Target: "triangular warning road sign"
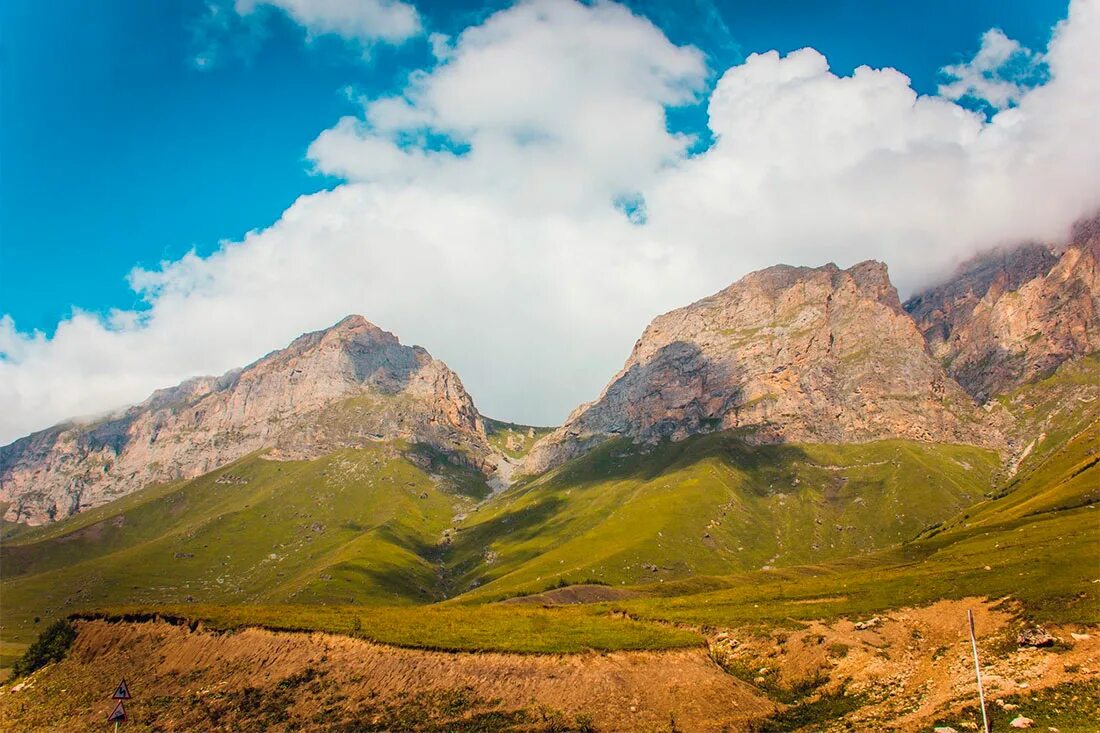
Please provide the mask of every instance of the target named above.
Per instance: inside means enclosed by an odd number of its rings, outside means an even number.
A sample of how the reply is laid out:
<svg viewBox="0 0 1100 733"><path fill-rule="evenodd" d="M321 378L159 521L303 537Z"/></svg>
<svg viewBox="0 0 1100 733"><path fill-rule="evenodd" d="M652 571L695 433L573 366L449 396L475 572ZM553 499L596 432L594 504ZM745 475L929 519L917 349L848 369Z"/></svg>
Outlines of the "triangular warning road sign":
<svg viewBox="0 0 1100 733"><path fill-rule="evenodd" d="M117 703L114 709L107 718L107 722L124 722L128 718L121 698Z"/></svg>
<svg viewBox="0 0 1100 733"><path fill-rule="evenodd" d="M132 699L131 697L126 680L122 679L113 694L111 699L124 700Z"/></svg>

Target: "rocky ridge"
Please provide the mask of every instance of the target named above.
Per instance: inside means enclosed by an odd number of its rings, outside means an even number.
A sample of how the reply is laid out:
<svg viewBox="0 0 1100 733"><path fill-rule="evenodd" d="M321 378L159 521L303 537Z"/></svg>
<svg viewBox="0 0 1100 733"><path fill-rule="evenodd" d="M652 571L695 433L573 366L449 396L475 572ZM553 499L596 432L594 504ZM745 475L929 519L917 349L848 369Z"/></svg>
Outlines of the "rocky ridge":
<svg viewBox="0 0 1100 733"><path fill-rule="evenodd" d="M263 448L274 459L308 458L368 441L401 439L430 445L476 467L487 469L491 454L480 416L457 375L421 347L402 345L396 337L358 316L350 316L329 329L306 334L249 366L218 377L200 377L152 394L146 401L119 414L88 424L68 423L37 432L0 449L0 502L7 504L3 519L36 524L59 519L107 502L153 483L195 477Z"/></svg>
<svg viewBox="0 0 1100 733"><path fill-rule="evenodd" d="M503 489L515 461L523 473L540 473L581 454L612 436L646 443L735 428L750 442L861 442L893 437L1017 450L1025 443L997 404L978 404L1052 371L1062 362L1100 349L1100 221L1078 225L1071 243L1061 249L1036 244L990 252L966 263L952 279L901 304L883 263L868 261L843 270L832 264L817 268L777 266L751 274L713 296L658 317L647 328L626 363L596 401L576 408L564 425L541 440L491 447L485 425L457 376L420 347L403 347L396 337L353 315L328 330L306 334L248 367L217 377L200 377L157 392L140 405L95 423L59 425L0 448L0 506L7 520L41 524L98 505L155 482L194 477L259 449L274 459L308 458L366 441L400 438L430 444L496 476L495 489Z"/></svg>
<svg viewBox="0 0 1100 733"><path fill-rule="evenodd" d="M991 420L926 351L924 337L902 305L884 264L869 260L844 271L832 263L818 268L776 266L751 274L717 294L658 317L646 329L626 363L595 402L577 407L562 427L539 442L526 458L522 469L533 474L557 466L609 438L621 435L641 444L727 429L743 429L747 439L756 442L858 442L898 437L916 440L1001 446L1002 438Z"/></svg>
<svg viewBox="0 0 1100 733"><path fill-rule="evenodd" d="M904 305L926 337L931 353L945 365L946 371L977 399L985 401L1016 386L1053 372L1060 364L1072 358L1100 350L1100 219L1076 226L1072 242L1059 253L1049 246L1029 245L1010 250L998 250L966 262L949 282L912 297Z"/></svg>

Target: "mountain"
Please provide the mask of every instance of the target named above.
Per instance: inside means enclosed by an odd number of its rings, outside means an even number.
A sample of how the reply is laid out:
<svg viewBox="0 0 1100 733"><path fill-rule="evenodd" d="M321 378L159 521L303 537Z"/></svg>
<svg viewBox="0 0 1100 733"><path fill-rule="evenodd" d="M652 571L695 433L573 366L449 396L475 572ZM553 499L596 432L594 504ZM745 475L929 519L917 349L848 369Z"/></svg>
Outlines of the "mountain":
<svg viewBox="0 0 1100 733"><path fill-rule="evenodd" d="M1058 254L1048 247L1032 245L987 253L964 264L950 281L919 294L904 303L926 337L931 351L965 390L982 402L1033 379L1051 374L1062 362L1100 349L1100 219L1077 226L1071 243Z"/></svg>
<svg viewBox="0 0 1100 733"><path fill-rule="evenodd" d="M751 274L717 294L656 318L646 329L626 363L595 402L577 408L562 427L535 445L522 465L528 473L538 473L580 455L611 437L627 437L642 444L737 428L753 442L852 443L892 438L998 446L1001 438L972 400L927 352L922 334L902 307L884 264L868 260L843 271L832 263L818 268L776 266Z"/></svg>
<svg viewBox="0 0 1100 733"><path fill-rule="evenodd" d="M965 610L974 610L988 691L1049 728L1086 730L1096 715L1053 716L1037 698L1055 689L1061 710L1092 710L1100 697L1094 676L1100 586L1096 581L1100 455L1100 354L1089 354L1088 327L1049 376L1026 380L978 405L932 356L937 334L973 329L992 293L1040 291L1047 334L1080 320L1090 250L1075 246L1053 256L1041 249L1001 254L999 263L938 290L950 323L918 325L902 307L882 265L769 268L699 302L655 319L601 399L576 411L564 429L551 430L481 418L453 372L356 316L223 377L192 380L98 424L58 426L3 449L5 488L17 476L23 491L3 496L23 524L4 524L0 665L41 663L62 636L75 637L67 657L2 690L0 714L21 729L85 729L103 718L94 703L105 672L131 677L138 663L147 694L136 703L144 721L167 730L206 726L445 730L575 729L721 729L736 707L733 729L786 730L970 727ZM1039 622L1058 639L1050 649L1018 649L1017 632ZM343 698L363 687L364 673L393 687L394 697ZM693 720L683 689L706 689L715 709ZM573 690L586 691L562 719L549 707L516 711L535 698L555 706ZM671 668L674 692L655 700L651 681ZM82 512L65 518L56 508L73 490ZM59 521L27 526L46 501ZM622 670L633 670L635 689L618 688Z"/></svg>
<svg viewBox="0 0 1100 733"><path fill-rule="evenodd" d="M974 613L988 701L999 731L1019 714L1061 731L1094 730L1100 690L1095 679L1100 598L1096 579L1100 357L1065 362L1055 374L997 399L1042 434L1010 480L990 474L998 457L976 448L907 441L832 446L746 445L732 433L701 435L651 448L619 440L477 506L433 548L452 507L478 498L457 493L462 468L438 481L384 442L308 461L273 462L251 456L196 480L147 489L63 521L34 528L4 546L2 633L9 659L56 618L75 618L68 656L2 688L0 715L16 730L92 729L114 705L104 699L120 677L142 680L132 712L155 729L436 730L885 730L978 729L966 611ZM460 572L477 555L485 583L444 603L429 604L437 572ZM811 530L838 543L804 565L758 568L770 545L783 545L789 559L810 558ZM1017 634L1038 623L1057 639L1046 649L1018 646ZM746 539L743 564L733 554L736 539ZM841 523L806 521L814 510ZM911 532L938 512L949 516ZM534 589L533 595L487 602Z"/></svg>
<svg viewBox="0 0 1100 733"><path fill-rule="evenodd" d="M443 594L438 543L458 515L468 512L489 493L487 483L473 468L455 465L429 446L409 447L398 441L370 441L361 447L341 449L311 460L267 460L255 453L199 477L141 489L122 498L65 519L21 530L4 540L3 594L4 616L1 631L7 639L32 630L34 615L55 616L89 604L136 602L305 603L403 603L439 600Z"/></svg>
<svg viewBox="0 0 1100 733"><path fill-rule="evenodd" d="M245 368L217 377L201 377L155 393L139 406L89 424L69 423L35 433L0 449L0 505L6 504L4 520L35 524L60 519L119 498L151 484L200 476L256 451L266 450L265 458L279 460L314 458L340 449L395 439L431 446L474 468L490 471L491 450L479 414L457 375L419 346L403 346L396 337L358 316L350 316L328 329L306 334Z"/></svg>

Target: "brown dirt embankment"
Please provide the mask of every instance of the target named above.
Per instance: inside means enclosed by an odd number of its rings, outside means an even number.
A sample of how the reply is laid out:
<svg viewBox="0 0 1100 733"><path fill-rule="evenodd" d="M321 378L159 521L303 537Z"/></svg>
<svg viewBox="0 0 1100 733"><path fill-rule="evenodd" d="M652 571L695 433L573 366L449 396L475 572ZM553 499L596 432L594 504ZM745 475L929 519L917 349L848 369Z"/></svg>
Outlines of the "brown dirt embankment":
<svg viewBox="0 0 1100 733"><path fill-rule="evenodd" d="M1010 604L978 598L940 601L923 607L899 609L862 618L800 624L801 628L760 630L730 629L710 636L712 654L730 670L766 690L804 688L812 682L815 690L806 698L812 700L823 694L844 694L861 698L861 706L843 715L843 720L822 721L813 730L931 731L937 719L951 718L977 702L977 687L966 613L973 610L986 698L990 705L1000 705L1003 698L1024 692L1029 694L1071 683L1096 679L1100 671L1100 632L1081 625L1047 625L1059 643L1047 648L1020 647L1016 637L1026 623ZM1080 700L1081 707L1095 702Z"/></svg>
<svg viewBox="0 0 1100 733"><path fill-rule="evenodd" d="M79 622L79 634L67 658L14 685L0 686L0 731L100 731L111 704L107 697L120 677L127 677L134 694L127 731L444 731L460 733L525 730L671 731L746 731L764 724L765 730L844 731L929 731L940 721L950 721L960 732L975 724L976 689L965 611L974 610L988 702L1004 720L1025 712L1039 730L1055 727L1065 733L1095 730L1093 710L1100 716L1100 629L1075 624L1046 626L1057 642L1046 648L1020 647L1016 638L1027 622L1010 603L971 598L884 612L872 617L711 630L708 649L545 655L435 652L391 647L343 636L248 629L233 633L216 633L158 622L140 623Z"/></svg>
<svg viewBox="0 0 1100 733"><path fill-rule="evenodd" d="M768 715L775 707L766 696L720 670L703 649L558 655L433 652L389 647L362 640L326 634L279 633L252 628L228 635L161 623L114 623L91 621L78 623L79 635L66 660L39 671L17 691L6 690L0 701L0 722L5 730L66 731L99 730L112 704L107 698L121 677L129 680L134 699L126 705L131 717L127 731L238 730L459 730L570 729L587 722L600 731L668 730L673 720L679 730L744 730L749 719Z"/></svg>

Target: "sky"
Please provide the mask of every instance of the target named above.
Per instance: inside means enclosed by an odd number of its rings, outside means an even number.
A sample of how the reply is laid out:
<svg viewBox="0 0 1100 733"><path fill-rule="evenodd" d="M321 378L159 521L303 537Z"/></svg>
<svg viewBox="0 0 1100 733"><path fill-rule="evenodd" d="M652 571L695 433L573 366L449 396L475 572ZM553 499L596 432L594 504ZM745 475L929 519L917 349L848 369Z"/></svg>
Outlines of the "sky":
<svg viewBox="0 0 1100 733"><path fill-rule="evenodd" d="M942 277L959 261L988 246L1029 239L1058 240L1076 218L1100 208L1100 75L1093 52L1100 39L1100 0L682 2L415 2L400 0L116 0L57 7L31 0L7 0L0 28L0 444L71 417L101 415L195 374L219 374L355 312L432 352L457 371L485 415L534 424L558 424L576 404L596 397L652 316L706 296L750 271L776 263L849 265L870 257L885 260L903 296Z"/></svg>

